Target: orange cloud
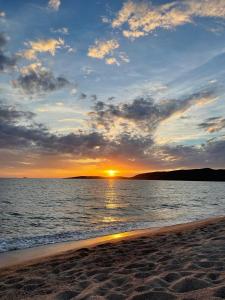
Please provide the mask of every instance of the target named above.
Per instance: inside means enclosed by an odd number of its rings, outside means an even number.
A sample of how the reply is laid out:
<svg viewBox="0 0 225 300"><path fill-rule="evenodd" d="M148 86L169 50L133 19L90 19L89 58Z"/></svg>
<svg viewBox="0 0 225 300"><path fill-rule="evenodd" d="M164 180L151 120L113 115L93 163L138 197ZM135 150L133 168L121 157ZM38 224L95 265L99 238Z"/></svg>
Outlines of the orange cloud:
<svg viewBox="0 0 225 300"><path fill-rule="evenodd" d="M104 41L96 41L94 46L91 46L88 51L88 56L91 57L99 59L103 59L106 56L113 53L113 49L114 50L118 48L119 48L119 44L117 40L113 39L112 40Z"/></svg>
<svg viewBox="0 0 225 300"><path fill-rule="evenodd" d="M106 58L105 60L106 64L113 65L114 64L119 66L120 65L116 58L110 57L111 58Z"/></svg>
<svg viewBox="0 0 225 300"><path fill-rule="evenodd" d="M46 52L52 55L53 56L55 55L56 49L60 48L64 45L64 41L63 40L59 38L58 40L56 39L41 40L35 41L30 41L25 45L29 47L30 48L20 53L20 55L29 60L32 60L37 59L37 54Z"/></svg>
<svg viewBox="0 0 225 300"><path fill-rule="evenodd" d="M195 16L202 17L210 17L225 18L225 4L224 0L201 0L197 1L193 0L180 1L176 1L166 4L154 6L145 2L135 2L130 0L125 3L111 24L113 28L119 28L126 23L130 30L123 30L123 35L128 38L133 39L149 34L158 28L170 29L192 22Z"/></svg>
<svg viewBox="0 0 225 300"><path fill-rule="evenodd" d="M52 9L57 11L59 8L61 4L61 1L59 0L49 0L48 6Z"/></svg>

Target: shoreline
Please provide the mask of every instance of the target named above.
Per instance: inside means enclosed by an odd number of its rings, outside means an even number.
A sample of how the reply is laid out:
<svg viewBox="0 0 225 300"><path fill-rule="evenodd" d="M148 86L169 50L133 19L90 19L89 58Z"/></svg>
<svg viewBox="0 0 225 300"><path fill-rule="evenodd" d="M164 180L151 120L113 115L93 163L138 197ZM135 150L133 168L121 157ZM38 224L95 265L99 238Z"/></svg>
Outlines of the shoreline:
<svg viewBox="0 0 225 300"><path fill-rule="evenodd" d="M5 300L11 299L30 300L67 300L71 299L82 300L195 300L207 299L216 300L225 299L225 216L221 216L188 223L152 229L123 233L77 242L71 242L58 245L44 246L40 257L41 247L31 249L14 251L5 259L5 267L0 270L0 299ZM57 252L55 246L59 246Z"/></svg>
<svg viewBox="0 0 225 300"><path fill-rule="evenodd" d="M156 227L120 232L82 240L69 241L50 244L27 248L18 250L14 250L0 253L0 271L13 267L19 267L25 265L31 265L35 263L41 262L47 259L51 259L58 256L74 251L79 250L83 248L91 248L107 243L117 243L124 240L128 240L138 238L145 236L149 237L153 237L157 235L164 234L174 233L204 226L221 220L225 220L225 216L217 216L205 219L188 222L179 224L171 225L160 227Z"/></svg>

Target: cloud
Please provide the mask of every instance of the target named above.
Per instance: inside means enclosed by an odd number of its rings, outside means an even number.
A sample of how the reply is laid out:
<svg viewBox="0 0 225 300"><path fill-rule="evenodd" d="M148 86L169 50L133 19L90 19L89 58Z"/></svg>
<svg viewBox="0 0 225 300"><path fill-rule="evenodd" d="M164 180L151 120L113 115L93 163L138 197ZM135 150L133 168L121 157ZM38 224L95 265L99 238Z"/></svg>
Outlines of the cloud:
<svg viewBox="0 0 225 300"><path fill-rule="evenodd" d="M193 166L197 167L201 165L205 167L206 165L206 159L204 159L203 154L203 152L205 156L205 152L203 148L201 148L193 146L179 145L175 146L171 146L163 145L165 146L156 147L154 153L154 157L161 161L162 166L164 165L168 167L169 168L176 168L189 167L189 168Z"/></svg>
<svg viewBox="0 0 225 300"><path fill-rule="evenodd" d="M225 2L222 0L201 0L197 1L193 0L180 1L176 1L160 5L153 5L146 2L137 2L129 0L123 4L122 8L117 14L111 24L113 28L120 28L126 25L128 28L122 30L123 35L128 38L133 39L148 35L158 28L162 28L166 30L172 29L185 24L193 22L195 17L210 17L225 18Z"/></svg>
<svg viewBox="0 0 225 300"><path fill-rule="evenodd" d="M128 21L131 16L137 11L138 7L138 5L131 1L126 1L128 2L124 3L122 8L118 13L116 17L113 21L112 23L112 27L119 27Z"/></svg>
<svg viewBox="0 0 225 300"><path fill-rule="evenodd" d="M90 99L93 101L97 101L97 97L98 99L97 95L94 94L90 96Z"/></svg>
<svg viewBox="0 0 225 300"><path fill-rule="evenodd" d="M0 103L0 129L1 127L0 134L0 148L2 149L6 149L15 148L18 146L19 149L23 144L23 147L27 147L25 146L29 144L25 141L30 138L29 137L29 133L32 129L31 127L29 128L24 125L20 124L21 123L26 123L32 121L32 120L35 115L31 112L22 111L18 110L14 107L5 105L1 102ZM27 138L25 138L25 133L28 133ZM41 129L41 126L38 128L43 130L43 128Z"/></svg>
<svg viewBox="0 0 225 300"><path fill-rule="evenodd" d="M118 48L119 48L119 44L117 40L113 39L112 40L104 41L96 41L94 46L89 47L88 52L88 56L93 58L102 59L109 55L112 55L114 50Z"/></svg>
<svg viewBox="0 0 225 300"><path fill-rule="evenodd" d="M0 103L0 122L3 123L3 122L7 124L13 124L17 123L21 120L29 120L33 119L34 116L35 118L35 114L31 112L29 112L18 110L13 106L9 106L5 105L1 102Z"/></svg>
<svg viewBox="0 0 225 300"><path fill-rule="evenodd" d="M4 18L6 15L4 11L0 11L0 18Z"/></svg>
<svg viewBox="0 0 225 300"><path fill-rule="evenodd" d="M43 124L39 124L34 121L35 113L19 111L14 108L4 105L0 102L0 125L1 129L0 134L0 146L2 150L11 150L16 149L16 151L24 150L43 155L60 155L65 154L76 155L76 159L81 158L116 158L129 156L129 158L138 156L140 157L144 156L143 149L152 145L153 141L150 139L144 138L140 138L137 136L132 136L124 132L114 140L106 138L104 135L98 132L86 132L80 131L77 133L73 133L62 135L51 133L49 131Z"/></svg>
<svg viewBox="0 0 225 300"><path fill-rule="evenodd" d="M159 123L173 116L182 114L186 111L191 107L195 105L203 105L215 99L216 98L213 91L201 91L179 100L166 100L159 102L155 102L152 98L148 97L142 97L134 99L131 103L124 103L116 105L111 104L107 104L101 101L99 101L95 104L94 109L90 114L93 122L93 126L98 128L100 126L107 130L111 130L112 126L120 122L124 128L124 124L133 124L143 132L151 133L158 127Z"/></svg>
<svg viewBox="0 0 225 300"><path fill-rule="evenodd" d="M37 54L42 53L48 53L54 56L57 49L61 48L64 44L64 42L63 40L59 38L58 40L56 39L39 40L35 41L30 41L24 44L30 48L20 53L19 54L23 57L29 60L33 60L37 59Z"/></svg>
<svg viewBox="0 0 225 300"><path fill-rule="evenodd" d="M225 165L225 159L224 155L225 147L225 141L224 137L208 141L200 146L190 146L180 145L174 146L162 145L164 146L156 145L150 134L145 136L134 134L124 131L114 138L105 136L101 132L92 131L88 132L80 131L63 135L50 132L44 125L35 122L35 116L32 112L19 110L14 107L5 105L0 101L0 145L1 151L7 151L7 153L15 153L10 150L16 150L16 153L31 153L38 156L51 158L57 155L64 156L65 160L69 158L84 159L102 159L113 160L117 159L129 162L129 164L134 163L142 164L143 166L158 169L185 167L221 166ZM102 109L102 105L98 104L98 109Z"/></svg>
<svg viewBox="0 0 225 300"><path fill-rule="evenodd" d="M128 37L133 39L138 37L143 36L151 32L160 27L168 29L191 22L190 16L186 12L181 10L177 8L175 2L170 4L166 4L157 6L154 6L144 2L140 3L136 3L132 1L129 1L124 4L122 8L118 13L116 18L112 22L112 27L114 28L121 27L125 23L127 23L129 30L124 30L123 32L124 36Z"/></svg>
<svg viewBox="0 0 225 300"><path fill-rule="evenodd" d="M40 63L35 63L37 64L32 64L26 67L24 67L20 70L20 74L18 78L17 79L13 81L13 86L16 88L21 89L24 93L29 94L38 94L55 91L70 85L70 83L65 77L61 76L55 77L53 73L49 70L43 67Z"/></svg>
<svg viewBox="0 0 225 300"><path fill-rule="evenodd" d="M3 49L7 43L8 41L6 37L3 33L0 33L0 49Z"/></svg>
<svg viewBox="0 0 225 300"><path fill-rule="evenodd" d="M210 133L213 133L218 132L225 128L225 118L221 117L213 117L206 119L204 122L199 124L198 127L205 130L206 131Z"/></svg>
<svg viewBox="0 0 225 300"><path fill-rule="evenodd" d="M79 96L79 100L83 100L87 98L87 95L85 93L81 93Z"/></svg>
<svg viewBox="0 0 225 300"><path fill-rule="evenodd" d="M5 47L8 41L7 37L3 34L5 33L0 33L0 72L6 71L7 70L15 66L17 59L15 56L8 56L5 52Z"/></svg>
<svg viewBox="0 0 225 300"><path fill-rule="evenodd" d="M61 4L61 1L59 0L49 0L48 5L50 8L56 11L58 11Z"/></svg>
<svg viewBox="0 0 225 300"><path fill-rule="evenodd" d="M34 121L35 114L28 112L19 111L12 107L0 103L0 145L1 149L15 149L19 151L19 149L29 149L37 152L38 153L52 154L57 153L69 153L84 157L89 155L96 156L100 148L108 145L102 135L96 132L82 133L84 132L72 133L65 135L59 135L51 133L48 130L43 124L39 124ZM23 125L25 121L27 125Z"/></svg>
<svg viewBox="0 0 225 300"><path fill-rule="evenodd" d="M225 159L224 155L225 151L225 141L224 137L222 137L216 140L208 141L207 143L203 145L203 151L207 161L213 165L216 164L220 167L222 167L225 163Z"/></svg>
<svg viewBox="0 0 225 300"><path fill-rule="evenodd" d="M74 96L77 94L77 88L75 87L73 87L70 92L71 95Z"/></svg>
<svg viewBox="0 0 225 300"><path fill-rule="evenodd" d="M213 0L215 1L207 0L202 0L197 2L193 0L189 2L189 1L186 0L187 9L190 14L194 16L205 17L210 17L225 18L225 4L223 0Z"/></svg>
<svg viewBox="0 0 225 300"><path fill-rule="evenodd" d="M85 76L88 76L94 73L94 69L89 66L83 66L81 69L81 70Z"/></svg>
<svg viewBox="0 0 225 300"><path fill-rule="evenodd" d="M117 59L113 57L110 57L105 59L106 64L111 65L115 65L119 66L120 64L117 60Z"/></svg>
<svg viewBox="0 0 225 300"><path fill-rule="evenodd" d="M109 17L108 19L106 16L102 16L101 19L103 23L110 23Z"/></svg>
<svg viewBox="0 0 225 300"><path fill-rule="evenodd" d="M67 49L68 54L69 53L75 53L76 51L77 50L69 45L65 45L64 48Z"/></svg>
<svg viewBox="0 0 225 300"><path fill-rule="evenodd" d="M157 155L159 159L162 159L162 166L166 164L169 168L184 167L207 167L220 168L225 166L225 158L224 154L225 148L225 141L224 136L215 140L210 140L203 144L199 146L186 146L182 145L172 146L164 146L158 149Z"/></svg>
<svg viewBox="0 0 225 300"><path fill-rule="evenodd" d="M117 57L114 57L114 50L118 48L120 46L117 40L113 39L114 40L102 41L96 41L94 46L89 47L88 54L89 57L91 57L99 59L105 59L105 63L109 65L115 65L120 66L121 62L126 63L130 62L130 61L126 53L124 52L120 52L118 56L117 54Z"/></svg>
<svg viewBox="0 0 225 300"><path fill-rule="evenodd" d="M52 27L50 31L53 33L57 33L58 35L58 33L66 35L70 34L69 33L69 29L66 27L60 27L62 28L54 29Z"/></svg>
<svg viewBox="0 0 225 300"><path fill-rule="evenodd" d="M130 39L133 40L135 39L146 35L143 31L137 31L139 30L133 31L127 30L123 30L123 34L125 37Z"/></svg>
<svg viewBox="0 0 225 300"><path fill-rule="evenodd" d="M122 62L129 63L130 61L129 57L128 56L125 52L120 52L119 56Z"/></svg>
<svg viewBox="0 0 225 300"><path fill-rule="evenodd" d="M42 64L40 63L34 63L30 64L26 66L24 66L20 68L20 72L22 75L26 75L30 73L31 72L38 72L38 69L39 71L42 67Z"/></svg>
<svg viewBox="0 0 225 300"><path fill-rule="evenodd" d="M124 132L119 135L113 140L109 141L110 148L109 146L107 149L107 153L108 157L113 158L118 158L128 160L130 161L138 159L138 160L146 158L146 153L147 149L151 149L151 148L154 144L154 142L151 136L145 136L145 137L132 134L125 132Z"/></svg>
<svg viewBox="0 0 225 300"><path fill-rule="evenodd" d="M115 97L114 96L110 96L109 98L108 96L108 101L111 101L115 99Z"/></svg>

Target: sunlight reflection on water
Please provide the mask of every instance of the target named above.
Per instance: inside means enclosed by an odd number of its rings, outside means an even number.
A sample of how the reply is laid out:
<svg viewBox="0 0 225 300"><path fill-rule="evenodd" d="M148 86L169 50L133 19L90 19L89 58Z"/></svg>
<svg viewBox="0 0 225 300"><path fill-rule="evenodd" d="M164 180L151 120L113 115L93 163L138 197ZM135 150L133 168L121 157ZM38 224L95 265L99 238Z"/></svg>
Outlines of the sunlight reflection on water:
<svg viewBox="0 0 225 300"><path fill-rule="evenodd" d="M107 180L85 180L37 179L16 179L14 180L0 180L0 211L1 215L0 238L0 251L17 248L21 248L67 240L75 240L135 229L175 224L216 215L222 215L225 211L225 184L218 182L187 182L165 181L151 181Z"/></svg>

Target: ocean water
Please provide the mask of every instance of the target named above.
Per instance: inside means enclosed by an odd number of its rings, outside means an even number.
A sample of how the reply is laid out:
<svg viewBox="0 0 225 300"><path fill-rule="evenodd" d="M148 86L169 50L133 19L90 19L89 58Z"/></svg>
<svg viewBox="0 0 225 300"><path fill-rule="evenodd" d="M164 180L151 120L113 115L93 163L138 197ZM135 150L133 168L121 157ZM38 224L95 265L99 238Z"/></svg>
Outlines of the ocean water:
<svg viewBox="0 0 225 300"><path fill-rule="evenodd" d="M74 180L52 179L0 179L0 252L26 248L41 245L73 240L79 240L123 231L176 224L225 214L225 184L221 182L197 182L118 180Z"/></svg>

